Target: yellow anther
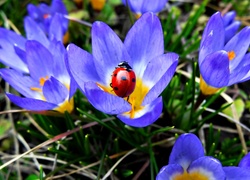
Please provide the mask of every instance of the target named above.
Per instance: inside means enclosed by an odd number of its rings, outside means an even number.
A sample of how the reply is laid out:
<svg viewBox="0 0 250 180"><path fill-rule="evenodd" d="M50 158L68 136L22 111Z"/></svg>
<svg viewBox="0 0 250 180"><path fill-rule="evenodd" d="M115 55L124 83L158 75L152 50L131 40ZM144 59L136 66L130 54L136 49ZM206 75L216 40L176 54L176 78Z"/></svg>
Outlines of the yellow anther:
<svg viewBox="0 0 250 180"><path fill-rule="evenodd" d="M108 87L103 85L99 83L96 83L98 87L102 89L102 90L111 94L115 94L111 87L112 86Z"/></svg>
<svg viewBox="0 0 250 180"><path fill-rule="evenodd" d="M228 55L229 60L233 60L234 59L236 55L234 51L230 51L229 50Z"/></svg>
<svg viewBox="0 0 250 180"><path fill-rule="evenodd" d="M209 177L208 176L203 174L200 172L195 172L187 173L186 170L183 174L179 174L174 176L172 179L175 180L208 180L211 178Z"/></svg>
<svg viewBox="0 0 250 180"><path fill-rule="evenodd" d="M49 78L47 75L45 78L43 77L40 78L39 81L40 86L43 86L44 84Z"/></svg>
<svg viewBox="0 0 250 180"><path fill-rule="evenodd" d="M39 92L42 92L41 88L34 87L30 87L31 90Z"/></svg>

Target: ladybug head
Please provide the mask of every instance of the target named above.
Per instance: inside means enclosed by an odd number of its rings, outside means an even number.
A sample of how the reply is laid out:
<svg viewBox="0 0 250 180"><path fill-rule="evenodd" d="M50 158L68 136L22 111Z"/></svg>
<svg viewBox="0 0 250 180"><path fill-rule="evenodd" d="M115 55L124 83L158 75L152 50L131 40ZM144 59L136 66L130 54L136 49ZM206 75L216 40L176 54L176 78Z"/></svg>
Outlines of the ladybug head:
<svg viewBox="0 0 250 180"><path fill-rule="evenodd" d="M119 63L118 66L119 67L120 67L124 68L128 70L132 70L131 66L127 63L129 62L123 61Z"/></svg>

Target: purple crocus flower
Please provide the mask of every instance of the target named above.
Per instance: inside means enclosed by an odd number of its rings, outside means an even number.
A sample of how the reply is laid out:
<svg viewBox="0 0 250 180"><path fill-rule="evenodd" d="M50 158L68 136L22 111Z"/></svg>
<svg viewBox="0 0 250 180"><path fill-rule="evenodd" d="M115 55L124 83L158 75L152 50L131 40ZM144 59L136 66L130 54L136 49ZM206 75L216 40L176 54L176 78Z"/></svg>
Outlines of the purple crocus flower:
<svg viewBox="0 0 250 180"><path fill-rule="evenodd" d="M58 29L58 25L61 26L62 26L62 32L57 32L59 33L58 36L61 35L61 41L63 36L67 31L68 27L68 19L64 18L64 15L68 15L67 10L62 0L53 0L50 7L46 3L41 3L37 6L36 6L32 4L28 4L27 8L28 12L28 16L32 18L35 22L39 24L40 28L47 34L50 34L52 30L53 31L57 31ZM61 23L56 26L54 24L55 21ZM51 41L53 38L54 37L51 37ZM55 17L56 13L58 15ZM55 19L56 17L56 21Z"/></svg>
<svg viewBox="0 0 250 180"><path fill-rule="evenodd" d="M222 167L221 163L216 159L212 157L206 156L204 154L204 150L202 144L199 139L195 135L191 133L186 133L188 134L183 134L176 140L169 158L169 164L161 168L161 169L156 178L156 180L167 180L192 179L223 180L230 180L237 179L241 180L250 178L250 172L242 168L236 167Z"/></svg>
<svg viewBox="0 0 250 180"><path fill-rule="evenodd" d="M148 12L158 13L159 12L164 8L168 0L153 0L155 1L149 0L122 0L123 4L125 4L126 5L128 1L129 8L132 9L130 10L140 16L142 14Z"/></svg>
<svg viewBox="0 0 250 180"><path fill-rule="evenodd" d="M131 126L140 127L148 126L158 119L162 111L162 97L159 96L171 79L175 71L178 61L178 55L174 53L170 53L164 54L163 31L159 19L152 13L145 13L133 26L128 33L123 43L110 27L102 22L95 22L92 27L92 55L71 43L67 48L68 54L68 66L70 73L92 105L99 110L111 115L115 115L126 124ZM136 84L135 89L129 98L123 98L116 96L110 85L113 72L121 61L127 61L135 73L136 77Z"/></svg>
<svg viewBox="0 0 250 180"><path fill-rule="evenodd" d="M222 17L224 25L225 31L225 43L226 43L235 35L239 28L241 24L241 22L236 20L235 21L236 13L235 11L231 11L227 13Z"/></svg>
<svg viewBox="0 0 250 180"><path fill-rule="evenodd" d="M249 69L250 71L250 65L249 61L250 55L249 53L247 53L250 43L250 27L245 27L238 33L234 36L225 44L225 32L224 23L222 19L221 14L218 12L211 16L211 17L207 24L202 36L200 47L199 56L199 65L201 76L201 82L200 87L203 94L208 95L214 94L218 89L224 87L241 82L248 80L250 77Z"/></svg>
<svg viewBox="0 0 250 180"><path fill-rule="evenodd" d="M245 155L241 160L239 164L239 168L240 167L246 168L250 170L250 153L249 153Z"/></svg>
<svg viewBox="0 0 250 180"><path fill-rule="evenodd" d="M27 39L19 35L12 31L0 28L0 62L10 67L10 69L0 69L0 74L5 81L7 82L21 94L25 97L21 97L8 93L6 94L12 102L21 107L26 109L35 111L50 110L56 110L60 112L69 111L69 112L73 110L73 98L71 98L74 90L70 89L70 77L68 73L64 62L64 58L66 55L66 50L62 42L57 40L56 37L51 41L49 41L44 33L37 24L29 17L25 17L25 26ZM70 94L69 90L73 92Z"/></svg>

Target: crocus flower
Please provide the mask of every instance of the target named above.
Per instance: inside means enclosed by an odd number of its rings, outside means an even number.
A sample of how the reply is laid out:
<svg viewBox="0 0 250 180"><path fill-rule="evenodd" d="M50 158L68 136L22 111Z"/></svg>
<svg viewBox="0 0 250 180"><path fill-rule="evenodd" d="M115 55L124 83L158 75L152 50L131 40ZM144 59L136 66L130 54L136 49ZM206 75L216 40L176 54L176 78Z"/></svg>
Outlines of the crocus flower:
<svg viewBox="0 0 250 180"><path fill-rule="evenodd" d="M194 134L188 133L182 135L176 140L169 158L169 164L161 168L161 169L156 178L156 180L201 180L199 179L206 180L233 180L237 179L241 180L250 178L250 172L242 168L236 167L222 167L221 163L216 159L212 157L206 156L204 154L204 150L201 141Z"/></svg>
<svg viewBox="0 0 250 180"><path fill-rule="evenodd" d="M238 166L244 168L246 168L250 170L250 153L249 153L245 155L241 160Z"/></svg>
<svg viewBox="0 0 250 180"><path fill-rule="evenodd" d="M122 0L123 4L125 4L125 6L128 2L128 5L132 12L136 13L139 16L143 14L143 13L150 12L157 13L161 11L165 6L168 0L153 0L155 1L149 0Z"/></svg>
<svg viewBox="0 0 250 180"><path fill-rule="evenodd" d="M170 53L164 54L163 31L159 19L152 13L146 13L135 23L128 33L123 43L110 27L102 22L95 22L92 27L92 55L71 43L67 48L68 54L68 68L70 73L89 101L95 108L108 114L115 115L126 124L131 126L140 127L148 126L158 119L162 111L162 98L158 97L170 81L175 71L178 61L178 55L174 53ZM127 98L118 97L110 85L113 72L121 61L127 61L135 73L136 77L136 84L133 93Z"/></svg>
<svg viewBox="0 0 250 180"><path fill-rule="evenodd" d="M28 16L32 18L35 22L39 24L40 28L47 34L50 34L52 30L53 31L57 31L58 30L58 26L62 26L62 32L59 31L57 36L61 35L61 41L64 35L67 31L68 27L68 21L65 17L64 19L64 15L68 15L67 10L62 0L53 0L50 7L46 3L41 3L37 6L36 6L32 4L28 4L27 8L28 12ZM54 21L58 21L60 22L60 24L56 24L57 26L54 25ZM54 37L50 37L51 41L53 38ZM58 15L55 17L56 13Z"/></svg>
<svg viewBox="0 0 250 180"><path fill-rule="evenodd" d="M224 25L225 31L225 43L227 42L235 35L239 28L241 24L241 22L236 20L235 21L236 13L235 11L231 11L227 13L222 17Z"/></svg>
<svg viewBox="0 0 250 180"><path fill-rule="evenodd" d="M8 93L7 94L8 98L14 103L19 106L26 109L35 111L50 110L55 110L61 112L67 111L71 112L73 109L73 99L72 99L69 91L70 87L70 77L68 73L64 62L64 58L66 54L66 50L63 44L55 38L51 41L49 41L44 33L40 28L30 17L25 17L25 26L27 39L19 35L12 31L0 28L0 62L10 67L10 69L0 69L0 74L5 81L7 82L21 94L25 97L21 97Z"/></svg>
<svg viewBox="0 0 250 180"><path fill-rule="evenodd" d="M199 65L201 76L201 80L200 87L203 94L208 95L214 94L218 89L224 87L228 86L248 80L250 77L249 68L250 70L250 65L249 61L250 55L249 53L247 53L250 43L250 28L248 27L243 28L243 29L229 40L228 43L224 44L225 40L225 32L224 23L222 19L221 14L218 12L211 16L211 17L207 24L202 36L200 47L199 56Z"/></svg>

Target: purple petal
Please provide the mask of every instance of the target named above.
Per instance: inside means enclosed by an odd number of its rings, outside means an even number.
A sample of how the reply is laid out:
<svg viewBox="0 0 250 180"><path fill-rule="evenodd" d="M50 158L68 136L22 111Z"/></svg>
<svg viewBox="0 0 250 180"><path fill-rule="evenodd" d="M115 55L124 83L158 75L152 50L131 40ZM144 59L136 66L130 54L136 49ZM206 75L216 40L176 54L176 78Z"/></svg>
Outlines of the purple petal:
<svg viewBox="0 0 250 180"><path fill-rule="evenodd" d="M230 81L232 78L232 80L236 79L238 83L241 82L242 82L246 81L250 79L250 53L247 53L237 67L237 68L234 69L231 73L231 77ZM245 74L245 75L243 78L242 75L243 75ZM236 76L236 78L233 77ZM234 83L236 82L235 80Z"/></svg>
<svg viewBox="0 0 250 180"><path fill-rule="evenodd" d="M7 66L8 66L21 72L23 72L28 73L29 71L27 65L18 55L19 54L16 54L14 45L10 44L7 40L0 38L0 62Z"/></svg>
<svg viewBox="0 0 250 180"><path fill-rule="evenodd" d="M54 64L53 58L51 54L43 45L36 41L27 41L26 46L27 61L30 72L31 77L37 80L38 80L43 77L44 79L47 75L49 77L52 75L53 71L53 62Z"/></svg>
<svg viewBox="0 0 250 180"><path fill-rule="evenodd" d="M68 89L60 82L52 76L52 77L45 82L43 88L43 93L46 100L46 101L50 102L54 104L59 104L61 103L68 97L69 93Z"/></svg>
<svg viewBox="0 0 250 180"><path fill-rule="evenodd" d="M246 180L250 179L250 173L249 169L247 169L239 167L224 167L223 169L226 175L226 180Z"/></svg>
<svg viewBox="0 0 250 180"><path fill-rule="evenodd" d="M62 15L67 15L68 13L66 8L63 2L61 1L63 0L53 0L51 6L51 12L58 13L60 13ZM68 19L64 18L61 18L61 25L63 28L63 33L65 33L67 31L68 27L68 21L69 23Z"/></svg>
<svg viewBox="0 0 250 180"><path fill-rule="evenodd" d="M162 10L165 6L168 0L156 0L152 1L148 0L150 1L145 2L145 0L142 6L141 12L144 13L148 12L152 12L156 13Z"/></svg>
<svg viewBox="0 0 250 180"><path fill-rule="evenodd" d="M162 167L160 171L157 175L156 180L171 180L175 179L175 178L176 175L180 175L184 173L184 171L182 167L178 164L172 164Z"/></svg>
<svg viewBox="0 0 250 180"><path fill-rule="evenodd" d="M7 66L9 66L20 71L28 73L28 69L26 63L25 65L25 60L21 59L20 58L16 53L15 48L20 48L18 49L24 50L25 49L25 45L26 39L12 31L2 28L0 28L0 61Z"/></svg>
<svg viewBox="0 0 250 180"><path fill-rule="evenodd" d="M19 47L20 48L24 50L25 48L26 39L22 36L14 32L0 27L0 37L1 37L0 39L4 39L10 44L14 46L14 45ZM3 49L5 47L4 45L6 44L2 44L0 42L0 46L1 45Z"/></svg>
<svg viewBox="0 0 250 180"><path fill-rule="evenodd" d="M131 108L129 103L122 98L119 97L108 93L102 90L93 82L89 82L85 83L84 91L87 98L92 105L97 109L107 114L118 114L129 111Z"/></svg>
<svg viewBox="0 0 250 180"><path fill-rule="evenodd" d="M244 168L248 169L249 171L250 169L250 153L249 153L243 157L240 162L238 166Z"/></svg>
<svg viewBox="0 0 250 180"><path fill-rule="evenodd" d="M222 168L222 166L220 162L216 159L211 157L205 156L204 157L200 157L200 158L192 162L187 170L191 177L194 172L196 177L198 180L200 176L201 179L209 179L220 180L224 180L225 178L225 174Z"/></svg>
<svg viewBox="0 0 250 180"><path fill-rule="evenodd" d="M129 8L130 8L132 12L139 13L141 13L142 3L143 5L143 0L135 0L137 1L133 0L128 0ZM126 5L127 0L122 0L123 4Z"/></svg>
<svg viewBox="0 0 250 180"><path fill-rule="evenodd" d="M188 133L186 134L182 134L176 141L174 145L171 153L169 159L169 164L180 164L184 169L185 170L189 167L190 163L199 158L204 156L204 150L202 144L195 134Z"/></svg>
<svg viewBox="0 0 250 180"><path fill-rule="evenodd" d="M225 33L225 43L227 43L237 32L241 24L241 23L240 21L236 21L234 22L230 25L227 27L226 26Z"/></svg>
<svg viewBox="0 0 250 180"><path fill-rule="evenodd" d="M61 82L69 85L70 79L69 75L66 68L65 62L65 58L67 54L66 50L62 42L60 41L52 40L49 47L49 51L52 53L54 62L52 66L53 66L53 76Z"/></svg>
<svg viewBox="0 0 250 180"><path fill-rule="evenodd" d="M64 32L62 31L64 31L62 26L62 22L64 18L63 17L61 14L56 13L52 18L51 21L49 28L49 36L50 40L52 40L56 39L58 41L62 41L63 39Z"/></svg>
<svg viewBox="0 0 250 180"><path fill-rule="evenodd" d="M77 46L73 44L69 44L67 48L67 52L66 64L69 72L76 82L81 88L83 91L84 89L84 83L89 81L98 82L102 82L97 73L96 70L94 63L94 59L93 56L86 51L83 50Z"/></svg>
<svg viewBox="0 0 250 180"><path fill-rule="evenodd" d="M43 17L43 15L37 6L36 6L32 4L28 4L27 9L29 16L33 19L38 21L42 19L41 18Z"/></svg>
<svg viewBox="0 0 250 180"><path fill-rule="evenodd" d="M18 106L20 106L22 108L33 111L36 111L51 110L58 106L55 104L49 103L45 101L31 98L24 98L11 94L7 93L6 95L7 95L11 102L12 102Z"/></svg>
<svg viewBox="0 0 250 180"><path fill-rule="evenodd" d="M63 0L53 0L51 6L51 12L57 12L63 14L68 14L67 10L63 2L61 1Z"/></svg>
<svg viewBox="0 0 250 180"><path fill-rule="evenodd" d="M229 69L229 61L227 52L223 51L218 51L214 53L209 55L208 55L200 65L200 72L205 82L210 86L218 88L224 87L228 85L229 81L230 74Z"/></svg>
<svg viewBox="0 0 250 180"><path fill-rule="evenodd" d="M138 77L142 77L144 71L149 61L158 56L163 54L164 50L163 38L163 34L161 24L157 16L152 13L146 13L140 17L136 22L130 30L127 35L124 43L127 49L132 61L132 66Z"/></svg>
<svg viewBox="0 0 250 180"><path fill-rule="evenodd" d="M15 52L22 61L26 64L27 64L26 56L26 52L17 46L14 46L14 48ZM15 62L14 65L16 62L15 60ZM26 66L27 68L27 65Z"/></svg>
<svg viewBox="0 0 250 180"><path fill-rule="evenodd" d="M4 80L10 84L14 89L24 96L27 97L39 99L41 98L41 94L36 91L32 91L31 88L31 87L35 87L39 88L40 87L39 83L35 81L29 76L23 74L19 72L12 69L0 69L0 74Z"/></svg>
<svg viewBox="0 0 250 180"><path fill-rule="evenodd" d="M76 82L72 77L70 80L70 85L69 96L69 100L72 98L78 88L78 84Z"/></svg>
<svg viewBox="0 0 250 180"><path fill-rule="evenodd" d="M230 85L246 81L250 78L250 53L246 54L242 60L236 68L232 70L230 74L230 78L229 85Z"/></svg>
<svg viewBox="0 0 250 180"><path fill-rule="evenodd" d="M177 54L173 53L168 53L157 57L150 61L145 71L144 72L143 78L143 82L150 90L144 99L142 105L145 105L149 103L160 95L160 94L166 87L172 78L175 72L178 63L178 59L179 57Z"/></svg>
<svg viewBox="0 0 250 180"><path fill-rule="evenodd" d="M233 24L234 19L236 16L236 12L235 11L231 11L227 13L222 17L223 21L225 27L229 26L232 22Z"/></svg>
<svg viewBox="0 0 250 180"><path fill-rule="evenodd" d="M25 17L24 21L25 25L23 26L25 26L26 36L28 40L35 40L41 43L42 44L44 45L42 46L48 47L49 45L49 41L46 36L45 34L35 21L29 17Z"/></svg>
<svg viewBox="0 0 250 180"><path fill-rule="evenodd" d="M235 58L233 58L230 62L230 69L232 69L236 68L246 53L249 47L250 43L250 27L245 27L228 42L224 48L225 51L229 52L233 51L235 54Z"/></svg>
<svg viewBox="0 0 250 180"><path fill-rule="evenodd" d="M135 112L135 117L131 119L129 115L130 114L125 114L125 113L117 115L118 118L126 124L130 126L137 127L145 127L150 125L156 121L159 118L162 111L163 106L162 101L162 97L159 97L153 101L149 104L145 105L142 110L137 110L139 111Z"/></svg>
<svg viewBox="0 0 250 180"><path fill-rule="evenodd" d="M111 77L112 73L120 62L123 61L127 61L130 65L130 58L122 42L119 38L109 26L102 22L95 22L92 27L92 49L93 55L96 60L94 63L95 63L96 69L99 76L100 78L101 76L104 83L105 81L104 85L108 85L110 82Z"/></svg>
<svg viewBox="0 0 250 180"><path fill-rule="evenodd" d="M222 49L224 46L225 38L224 31L224 27L220 12L218 12L213 15L212 15L207 24L203 33L200 45L199 58L199 64L201 64L206 57L208 55L215 52L215 51L222 50Z"/></svg>

